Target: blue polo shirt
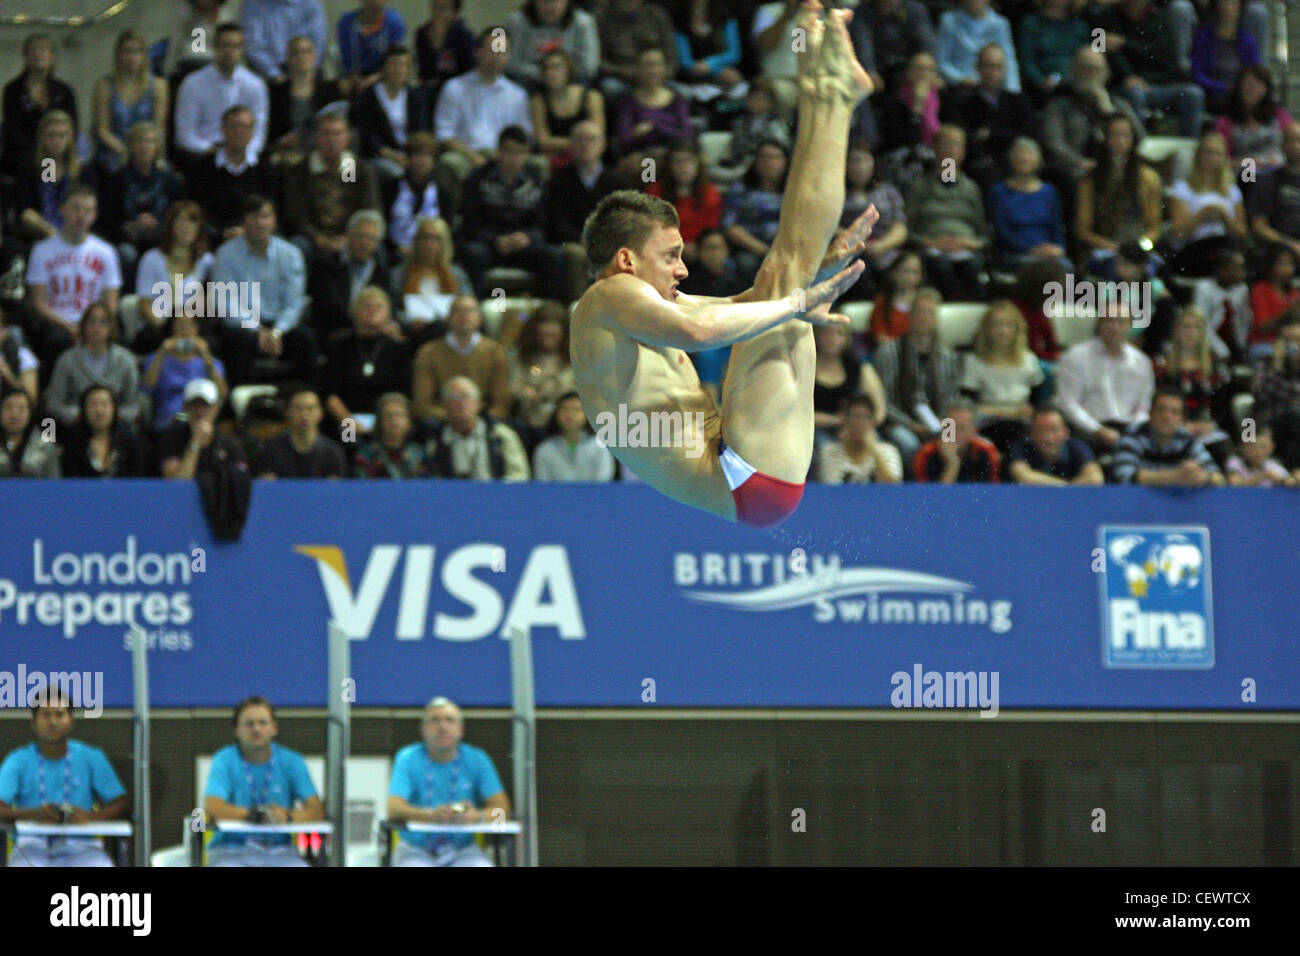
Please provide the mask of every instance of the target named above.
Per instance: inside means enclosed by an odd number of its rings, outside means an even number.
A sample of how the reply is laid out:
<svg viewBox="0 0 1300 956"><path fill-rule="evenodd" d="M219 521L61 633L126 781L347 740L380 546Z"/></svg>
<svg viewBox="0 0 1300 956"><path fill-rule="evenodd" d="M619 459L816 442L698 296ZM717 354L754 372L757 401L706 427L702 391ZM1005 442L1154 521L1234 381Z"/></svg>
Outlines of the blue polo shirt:
<svg viewBox="0 0 1300 956"><path fill-rule="evenodd" d="M415 743L401 749L395 758L389 795L401 797L413 806L430 808L459 801L478 806L504 790L491 758L482 749L463 743L459 744L457 755L452 761L441 763L433 761L424 743ZM410 844L429 850L446 845L462 847L472 842L472 835L412 834L403 832L400 837Z"/></svg>
<svg viewBox="0 0 1300 956"><path fill-rule="evenodd" d="M14 808L28 809L47 804L67 803L86 811L92 810L97 799L101 806L123 796L125 791L102 750L73 739L68 739L66 756L58 761L42 757L35 742L11 752L0 765L0 800Z"/></svg>
<svg viewBox="0 0 1300 956"><path fill-rule="evenodd" d="M215 753L210 770L204 797L216 797L232 805L250 808L260 804L274 804L290 809L298 802L318 795L302 757L296 751L271 743L271 759L258 765L244 760L237 744L230 745ZM251 839L243 834L231 834L218 832L209 844L210 848L239 846ZM256 838L256 842L264 846L292 843L293 834L267 834Z"/></svg>

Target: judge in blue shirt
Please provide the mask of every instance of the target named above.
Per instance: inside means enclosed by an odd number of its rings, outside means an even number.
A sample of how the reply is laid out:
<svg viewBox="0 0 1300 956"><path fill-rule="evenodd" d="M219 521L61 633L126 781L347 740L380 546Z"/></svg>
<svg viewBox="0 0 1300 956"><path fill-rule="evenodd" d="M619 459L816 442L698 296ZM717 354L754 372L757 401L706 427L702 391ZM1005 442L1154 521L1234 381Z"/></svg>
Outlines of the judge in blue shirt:
<svg viewBox="0 0 1300 956"><path fill-rule="evenodd" d="M324 807L308 774L305 762L299 753L274 743L278 730L272 705L264 697L248 697L235 708L233 724L237 743L218 751L213 758L205 792L204 811L208 819L279 824L316 822L325 819ZM250 835L218 832L208 846L208 866L254 866L287 867L309 865L296 852L291 834L273 833Z"/></svg>
<svg viewBox="0 0 1300 956"><path fill-rule="evenodd" d="M54 689L31 710L35 742L10 753L0 765L0 821L30 821L44 823L81 823L126 819L130 805L121 784L102 750L70 738L73 725L72 711L66 696ZM112 867L112 862L96 838L26 836L18 838L8 865L12 867Z"/></svg>
<svg viewBox="0 0 1300 956"><path fill-rule="evenodd" d="M412 744L399 751L394 762L387 813L390 821L458 824L506 822L510 814L510 802L490 757L479 748L463 743L464 721L458 706L444 697L436 697L428 703L421 725L422 742ZM474 844L471 834L418 834L403 832L394 859L394 866L492 866L489 858Z"/></svg>

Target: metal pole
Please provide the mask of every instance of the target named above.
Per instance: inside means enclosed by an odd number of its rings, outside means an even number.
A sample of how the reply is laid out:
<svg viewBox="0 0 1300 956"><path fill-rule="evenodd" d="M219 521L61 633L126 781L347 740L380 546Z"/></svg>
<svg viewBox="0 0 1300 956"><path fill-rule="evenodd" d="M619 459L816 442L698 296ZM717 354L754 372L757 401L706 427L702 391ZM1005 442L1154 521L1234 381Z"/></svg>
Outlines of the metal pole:
<svg viewBox="0 0 1300 956"><path fill-rule="evenodd" d="M133 817L135 866L150 867L151 847L150 820L150 766L148 655L146 631L133 621L130 630L132 651L134 711L133 716L133 746L134 792Z"/></svg>
<svg viewBox="0 0 1300 956"><path fill-rule="evenodd" d="M521 866L538 866L537 808L535 762L535 691L530 632L511 623L506 629L510 642L513 724L514 793L518 804L517 817L524 829Z"/></svg>
<svg viewBox="0 0 1300 956"><path fill-rule="evenodd" d="M350 705L355 700L354 683L351 677L350 660L350 640L344 629L336 622L330 621L328 627L328 705L326 765L326 804L328 817L335 829L331 837L329 858L332 866L345 867L348 838L347 827L346 765L350 749Z"/></svg>

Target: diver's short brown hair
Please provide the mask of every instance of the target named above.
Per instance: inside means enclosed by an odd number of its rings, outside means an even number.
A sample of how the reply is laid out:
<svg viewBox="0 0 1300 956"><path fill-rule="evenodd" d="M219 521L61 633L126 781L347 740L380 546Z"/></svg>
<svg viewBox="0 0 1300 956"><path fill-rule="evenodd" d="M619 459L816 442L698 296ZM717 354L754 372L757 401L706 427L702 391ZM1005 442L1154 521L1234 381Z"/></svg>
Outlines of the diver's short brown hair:
<svg viewBox="0 0 1300 956"><path fill-rule="evenodd" d="M620 248L628 248L639 253L655 228L677 228L681 224L676 208L665 200L632 190L620 190L603 198L585 222L582 238L587 251L590 273L594 278L612 261Z"/></svg>

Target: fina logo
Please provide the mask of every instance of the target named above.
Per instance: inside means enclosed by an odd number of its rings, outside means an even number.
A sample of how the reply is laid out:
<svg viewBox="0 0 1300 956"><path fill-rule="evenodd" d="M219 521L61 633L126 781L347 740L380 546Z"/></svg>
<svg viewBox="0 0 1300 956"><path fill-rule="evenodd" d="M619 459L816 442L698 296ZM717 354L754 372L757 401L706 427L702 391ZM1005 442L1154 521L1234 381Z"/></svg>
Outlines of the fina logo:
<svg viewBox="0 0 1300 956"><path fill-rule="evenodd" d="M780 611L812 604L814 621L821 623L935 625L980 625L999 635L1012 630L1012 601L971 598L974 584L927 573L882 567L842 567L839 556L810 555L811 568L802 562L793 566L788 554L701 554L677 553L674 560L675 583L680 587L696 585L754 585L750 591L689 590L682 593L690 600L754 612Z"/></svg>
<svg viewBox="0 0 1300 956"><path fill-rule="evenodd" d="M344 553L335 545L298 545L292 550L315 560L332 617L353 640L369 640L399 563L403 564L394 635L399 640L420 640L429 635L442 640L461 642L481 639L495 632L506 637L503 621L522 628L555 627L561 639L576 640L587 637L566 548L560 545L537 545L529 551L507 608L499 586L512 581L502 572L503 547L485 543L472 543L448 551L441 563L440 581L455 610L465 605L472 610L467 616L455 616L439 611L434 614L431 633L428 621L438 550L431 544L400 545L388 544L371 546L358 586L353 590Z"/></svg>
<svg viewBox="0 0 1300 956"><path fill-rule="evenodd" d="M1100 544L1106 559L1102 577L1103 665L1115 668L1213 668L1214 654L1209 529L1202 527L1154 526L1106 526L1099 528Z"/></svg>

